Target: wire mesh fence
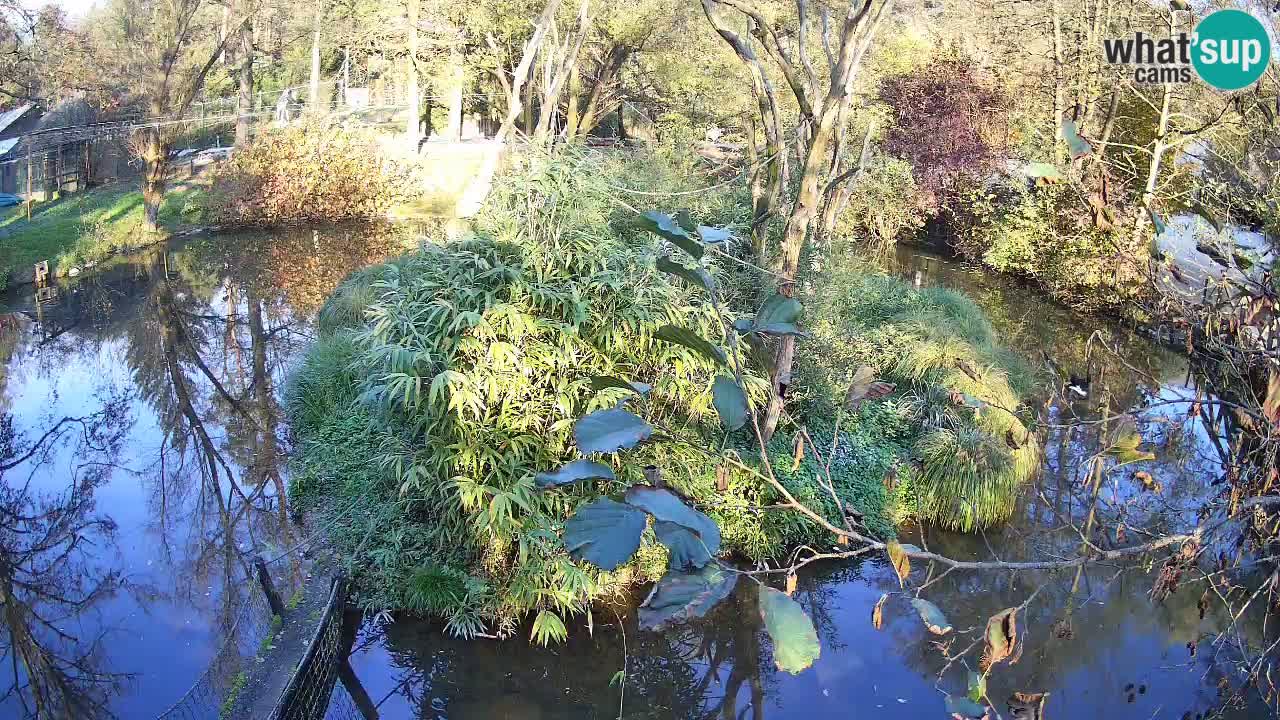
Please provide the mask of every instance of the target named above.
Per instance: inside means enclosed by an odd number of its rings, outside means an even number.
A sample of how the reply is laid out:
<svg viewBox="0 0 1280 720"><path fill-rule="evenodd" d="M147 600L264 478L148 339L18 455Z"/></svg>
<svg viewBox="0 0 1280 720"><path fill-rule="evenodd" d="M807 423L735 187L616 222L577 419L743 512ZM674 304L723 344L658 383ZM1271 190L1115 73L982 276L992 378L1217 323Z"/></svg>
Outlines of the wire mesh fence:
<svg viewBox="0 0 1280 720"><path fill-rule="evenodd" d="M233 698L245 681L250 665L265 640L273 630L272 615L263 593L250 589L244 596L234 613L229 613L223 636L223 643L215 653L207 669L175 703L158 716L157 720L211 720L225 715L224 708L229 698Z"/></svg>
<svg viewBox="0 0 1280 720"><path fill-rule="evenodd" d="M345 665L351 639L345 628L346 582L341 578L336 578L316 632L271 715L271 720L320 720L327 716L340 666Z"/></svg>

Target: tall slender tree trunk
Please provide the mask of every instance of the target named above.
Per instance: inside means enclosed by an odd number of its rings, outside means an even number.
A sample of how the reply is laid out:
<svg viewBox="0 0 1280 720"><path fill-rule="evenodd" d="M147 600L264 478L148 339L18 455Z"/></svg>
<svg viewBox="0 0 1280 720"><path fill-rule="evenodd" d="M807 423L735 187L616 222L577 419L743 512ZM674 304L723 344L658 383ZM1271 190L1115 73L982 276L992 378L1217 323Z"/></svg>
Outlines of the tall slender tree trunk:
<svg viewBox="0 0 1280 720"><path fill-rule="evenodd" d="M140 154L143 164L142 190L144 209L144 226L150 232L160 231L159 213L164 197L167 181L167 160L169 145L162 128L150 127L142 131Z"/></svg>
<svg viewBox="0 0 1280 720"><path fill-rule="evenodd" d="M879 26L894 1L885 0L876 10L861 38L854 37L872 2L868 0L864 6L864 14L849 17L842 32L838 61L832 69L831 83L811 132L802 171L800 188L786 225L782 246L782 259L778 281L778 293L792 298L802 252L822 199L820 183L831 171L830 144L833 139L837 119L842 116L842 109L851 101L853 84L859 71L861 61ZM762 431L766 443L776 430L785 403L795 358L796 336L788 335L781 338L772 375L773 391L766 411Z"/></svg>
<svg viewBox="0 0 1280 720"><path fill-rule="evenodd" d="M460 141L462 137L463 123L463 102L465 78L463 57L461 53L456 50L450 53L451 75L449 82L448 130L448 138L453 141Z"/></svg>
<svg viewBox="0 0 1280 720"><path fill-rule="evenodd" d="M316 0L314 20L313 39L311 51L311 59L308 110L313 113L317 113L321 110L320 101L321 49L321 35L323 16L323 0Z"/></svg>
<svg viewBox="0 0 1280 720"><path fill-rule="evenodd" d="M607 110L604 106L606 96L629 57L637 50L633 46L619 45L613 47L605 60L585 102L581 107L580 118L573 128L573 135L584 135L589 133L599 124L602 114ZM574 92L572 97L577 98L579 93Z"/></svg>
<svg viewBox="0 0 1280 720"><path fill-rule="evenodd" d="M1168 148L1167 140L1172 92L1172 85L1167 84L1163 86L1160 112L1157 130L1140 205L1137 210L1135 219L1133 240L1135 244L1140 243L1147 221L1147 215L1155 195L1164 154Z"/></svg>
<svg viewBox="0 0 1280 720"><path fill-rule="evenodd" d="M405 131L410 147L416 150L419 137L419 127L421 112L419 96L417 64L419 33L419 0L407 0L408 52L406 75L406 120Z"/></svg>
<svg viewBox="0 0 1280 720"><path fill-rule="evenodd" d="M238 34L238 49L240 64L237 74L238 93L237 98L237 115L235 133L235 147L242 148L249 144L252 113L254 109L254 82L253 67L255 50L253 26L250 20L246 20L240 27Z"/></svg>
<svg viewBox="0 0 1280 720"><path fill-rule="evenodd" d="M1064 115L1065 93L1065 74L1061 18L1061 0L1051 0L1052 46L1054 75L1053 116L1052 120L1054 131L1053 153L1054 163L1061 164L1066 160L1064 140L1061 125Z"/></svg>
<svg viewBox="0 0 1280 720"><path fill-rule="evenodd" d="M512 80L508 100L507 116L495 136L497 140L504 141L509 137L523 111L525 115L526 123L531 122L532 113L529 107L532 101L531 80L531 71L534 60L540 48L549 26L553 23L559 0L549 0L529 40L525 43L520 63L512 74Z"/></svg>
<svg viewBox="0 0 1280 720"><path fill-rule="evenodd" d="M1121 99L1121 89L1118 87L1112 91L1099 139L1099 145L1096 155L1099 164L1103 161L1108 148L1109 140L1113 131Z"/></svg>

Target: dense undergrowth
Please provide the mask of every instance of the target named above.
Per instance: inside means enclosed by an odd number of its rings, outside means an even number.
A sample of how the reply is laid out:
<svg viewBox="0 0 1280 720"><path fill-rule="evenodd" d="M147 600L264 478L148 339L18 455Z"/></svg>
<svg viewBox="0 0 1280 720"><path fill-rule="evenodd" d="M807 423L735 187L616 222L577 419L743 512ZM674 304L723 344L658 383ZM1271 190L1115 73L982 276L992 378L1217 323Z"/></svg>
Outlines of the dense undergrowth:
<svg viewBox="0 0 1280 720"><path fill-rule="evenodd" d="M691 176L651 158L593 154L532 160L499 185L471 235L353 274L324 305L317 338L286 393L299 443L290 495L300 509L319 515L371 608L402 608L446 617L452 632L511 634L526 617L533 617L532 636L541 642L565 637L565 622L595 599L666 570L666 551L648 531L636 559L612 573L573 561L559 540L564 523L578 505L642 481L645 467L715 520L721 529L723 550L743 560L777 559L799 545L826 543L831 539L800 513L767 509L783 500L749 473L716 466L697 448L729 443L750 468L762 459L745 436L726 438L718 428L710 388L714 365L695 351L653 338L660 325L672 324L714 337L712 309L654 266L663 250L628 208L612 200L625 187L683 187ZM976 521L987 525L1001 515L982 504L987 498L1013 502L1006 486L1026 476L1020 471L1033 450L981 456L966 487L963 466L930 485L930 473L954 462L926 462L918 473L912 459L952 433L965 443L1022 424L951 407L944 422L926 425L916 392L926 395L935 383L1015 408L1023 376L997 346L989 322L957 296L921 296L859 267L841 276L846 299L825 306L816 303L808 323L827 340L844 324L861 334L857 352L810 365L804 417L782 429L769 444L774 473L792 494L835 523L843 522L825 483L875 536L892 537L895 523L913 515L940 517L944 491L978 486ZM612 406L629 394L618 388L593 389L590 378L601 374L651 384L648 417L676 442L650 443L612 463L618 479L540 493L533 476L575 457L571 433L575 419L590 411ZM849 410L819 398L835 398L850 363L872 364L913 391ZM925 366L932 348L961 348L931 324L972 324L962 349L983 370L982 382L964 384L939 365ZM738 263L711 262L731 311L754 312L762 284ZM734 192L685 197L700 222L743 229L747 203ZM874 308L855 306L853 277L877 287L883 323L857 319ZM912 356L894 344L919 346L919 367L891 365L885 357ZM753 365L745 379L762 401L767 370ZM795 435L805 433L813 441L807 453L794 453Z"/></svg>
<svg viewBox="0 0 1280 720"><path fill-rule="evenodd" d="M909 518L966 531L1006 521L1014 510L1018 490L1039 466L1040 450L1036 437L1028 431L1024 398L1032 389L1036 380L1022 359L1001 346L990 322L976 304L961 293L941 288L914 290L899 280L850 260L837 264L823 279L822 290L810 300L814 351L802 355L797 396L809 416L825 417L834 414L856 367L874 367L880 377L896 384L899 393L883 409L897 418L898 433L893 444L897 481L889 499L892 516L899 521Z"/></svg>

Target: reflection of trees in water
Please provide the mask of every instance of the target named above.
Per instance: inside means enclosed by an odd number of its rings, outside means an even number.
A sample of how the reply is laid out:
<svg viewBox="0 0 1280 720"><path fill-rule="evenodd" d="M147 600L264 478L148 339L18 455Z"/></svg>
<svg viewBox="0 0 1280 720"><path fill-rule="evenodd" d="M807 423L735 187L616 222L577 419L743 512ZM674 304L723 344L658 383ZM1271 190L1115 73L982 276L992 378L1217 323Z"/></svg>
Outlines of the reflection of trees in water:
<svg viewBox="0 0 1280 720"><path fill-rule="evenodd" d="M100 411L81 418L61 418L30 441L14 430L11 415L0 416L0 634L0 661L13 669L0 699L0 705L21 708L22 717L79 720L108 716L108 700L126 678L102 668L101 652L110 632L109 623L90 637L78 637L82 615L96 611L99 605L122 586L120 573L105 566L100 557L111 545L115 527L110 519L95 512L94 492L107 476L131 422L127 397L108 397ZM76 461L67 490L43 494L34 490L32 480L59 446L72 447Z"/></svg>
<svg viewBox="0 0 1280 720"><path fill-rule="evenodd" d="M385 627L385 643L395 669L396 691L422 717L448 716L452 720L488 718L552 718L617 717L620 697L613 676L626 665L623 717L693 720L762 720L778 687L769 648L760 620L755 583L743 580L734 594L704 618L656 632L638 630L634 612L621 618L625 642L609 607L594 609L594 634L577 627L563 647L541 648L521 639L502 641L460 641L433 624L410 619L400 620ZM818 578L804 578L795 596L814 619L826 652L842 648L831 606L836 585Z"/></svg>

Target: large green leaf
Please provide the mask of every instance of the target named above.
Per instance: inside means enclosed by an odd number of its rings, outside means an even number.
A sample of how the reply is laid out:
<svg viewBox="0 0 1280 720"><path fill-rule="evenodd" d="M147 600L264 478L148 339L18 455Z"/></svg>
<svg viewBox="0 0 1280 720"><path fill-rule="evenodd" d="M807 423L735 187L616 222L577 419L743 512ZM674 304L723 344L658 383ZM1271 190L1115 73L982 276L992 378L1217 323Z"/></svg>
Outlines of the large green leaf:
<svg viewBox="0 0 1280 720"><path fill-rule="evenodd" d="M915 598L910 601L913 606L930 632L939 635L945 635L951 631L952 627L942 611L933 603L922 598Z"/></svg>
<svg viewBox="0 0 1280 720"><path fill-rule="evenodd" d="M702 535L676 523L658 520L654 524L654 531L657 538L669 551L669 570L682 571L707 566L714 557Z"/></svg>
<svg viewBox="0 0 1280 720"><path fill-rule="evenodd" d="M752 321L741 319L734 323L735 329L742 334L757 333L775 335L802 335L803 333L796 324L803 307L799 301L774 293L761 307Z"/></svg>
<svg viewBox="0 0 1280 720"><path fill-rule="evenodd" d="M1075 160L1090 155L1093 151L1091 145L1079 133L1075 123L1072 119L1063 117L1061 124L1061 128L1063 137L1069 148L1072 160Z"/></svg>
<svg viewBox="0 0 1280 720"><path fill-rule="evenodd" d="M1120 464L1154 460L1156 456L1153 452L1139 450L1142 439L1135 422L1131 416L1126 415L1120 418L1108 435L1108 446L1105 451L1117 459Z"/></svg>
<svg viewBox="0 0 1280 720"><path fill-rule="evenodd" d="M689 210L685 209L680 209L674 217L675 222L680 228L689 233L694 232L697 227L697 223L693 218Z"/></svg>
<svg viewBox="0 0 1280 720"><path fill-rule="evenodd" d="M574 434L578 447L583 453L610 452L632 447L651 436L654 429L641 418L627 411L617 408L595 411L579 419L574 425Z"/></svg>
<svg viewBox="0 0 1280 720"><path fill-rule="evenodd" d="M658 583L654 591L638 611L638 622L641 629L655 630L675 622L702 617L717 604L731 594L737 582L738 575L713 562L694 572L668 572Z"/></svg>
<svg viewBox="0 0 1280 720"><path fill-rule="evenodd" d="M670 216L660 212L650 211L641 215L641 224L646 229L675 244L695 259L700 259L704 252L703 246L695 239Z"/></svg>
<svg viewBox="0 0 1280 720"><path fill-rule="evenodd" d="M820 656L820 646L813 623L801 606L783 592L761 584L758 597L760 613L772 642L774 662L779 669L796 675L810 666Z"/></svg>
<svg viewBox="0 0 1280 720"><path fill-rule="evenodd" d="M714 280L704 267L692 268L665 257L659 257L656 262L657 269L661 271L681 278L693 285L709 291L714 288Z"/></svg>
<svg viewBox="0 0 1280 720"><path fill-rule="evenodd" d="M588 562L604 570L611 571L627 561L639 548L641 536L647 524L647 518L643 512L629 505L617 502L607 498L600 498L581 507L565 524L564 545L573 558Z"/></svg>
<svg viewBox="0 0 1280 720"><path fill-rule="evenodd" d="M734 236L729 230L722 228L699 225L697 228L698 235L705 244L717 244L725 242Z"/></svg>
<svg viewBox="0 0 1280 720"><path fill-rule="evenodd" d="M634 485L625 492L625 502L654 516L656 520L676 524L696 534L708 553L713 556L719 552L721 538L719 529L715 522L704 514L687 505L677 496L668 490L644 485Z"/></svg>
<svg viewBox="0 0 1280 720"><path fill-rule="evenodd" d="M628 390L642 396L646 395L651 391L652 387L648 384L637 382L629 382L620 378L609 376L591 376L590 381L592 390L597 392L607 388L616 388Z"/></svg>
<svg viewBox="0 0 1280 720"><path fill-rule="evenodd" d="M718 375L715 380L712 387L713 403L726 429L730 431L736 430L745 425L748 415L748 406L746 397L734 379L724 375Z"/></svg>
<svg viewBox="0 0 1280 720"><path fill-rule="evenodd" d="M566 464L554 472L540 472L535 475L535 484L542 489L569 484L589 479L597 479L614 480L615 476L610 467L600 463L587 460L577 460Z"/></svg>
<svg viewBox="0 0 1280 720"><path fill-rule="evenodd" d="M1148 208L1148 212L1157 236L1162 234L1167 230L1167 225L1164 221L1155 211Z"/></svg>
<svg viewBox="0 0 1280 720"><path fill-rule="evenodd" d="M663 325L654 334L654 338L660 340L681 345L696 351L706 357L723 365L727 365L727 357L722 349L712 344L692 331L685 328L669 325Z"/></svg>

